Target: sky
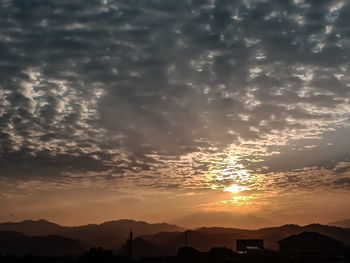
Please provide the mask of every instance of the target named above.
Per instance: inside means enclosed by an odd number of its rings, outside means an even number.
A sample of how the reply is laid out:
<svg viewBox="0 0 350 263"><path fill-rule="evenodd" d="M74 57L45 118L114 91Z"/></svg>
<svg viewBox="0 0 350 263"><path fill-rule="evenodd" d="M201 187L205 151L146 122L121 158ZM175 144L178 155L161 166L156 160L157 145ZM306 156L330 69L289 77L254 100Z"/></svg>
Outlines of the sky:
<svg viewBox="0 0 350 263"><path fill-rule="evenodd" d="M295 223L306 224L314 222L325 223L350 217L350 36L350 1L333 0L152 0L1 0L0 8L0 221L44 218L65 225L94 223L123 218L160 222L175 222L192 215L197 215L194 225L205 224L200 220L207 215L218 215L218 225L223 215L238 217L250 216L261 220L254 225Z"/></svg>

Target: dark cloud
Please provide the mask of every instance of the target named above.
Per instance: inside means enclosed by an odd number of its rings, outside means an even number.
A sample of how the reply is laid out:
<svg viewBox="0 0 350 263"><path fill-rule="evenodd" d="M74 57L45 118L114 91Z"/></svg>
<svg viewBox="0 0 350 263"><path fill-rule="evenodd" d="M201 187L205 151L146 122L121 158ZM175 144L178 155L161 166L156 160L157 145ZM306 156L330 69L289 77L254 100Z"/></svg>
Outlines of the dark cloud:
<svg viewBox="0 0 350 263"><path fill-rule="evenodd" d="M350 178L348 177L345 177L337 179L334 181L334 185L338 188L346 189L349 190L350 188Z"/></svg>
<svg viewBox="0 0 350 263"><path fill-rule="evenodd" d="M204 155L226 152L229 147L245 144L260 145L267 151L273 151L290 141L313 137L317 139L323 132L349 124L349 120L343 117L349 115L349 32L348 28L350 4L339 1L268 1L189 0L185 1L161 0L105 0L85 1L3 0L0 9L0 120L1 164L0 172L2 176L57 176L63 173L94 171L110 175L171 170L181 166L177 174L205 173L216 165L220 166L219 161L194 159L197 164L185 169L180 157L193 154ZM165 174L169 185L177 186L172 177ZM251 153L248 162L265 154Z"/></svg>

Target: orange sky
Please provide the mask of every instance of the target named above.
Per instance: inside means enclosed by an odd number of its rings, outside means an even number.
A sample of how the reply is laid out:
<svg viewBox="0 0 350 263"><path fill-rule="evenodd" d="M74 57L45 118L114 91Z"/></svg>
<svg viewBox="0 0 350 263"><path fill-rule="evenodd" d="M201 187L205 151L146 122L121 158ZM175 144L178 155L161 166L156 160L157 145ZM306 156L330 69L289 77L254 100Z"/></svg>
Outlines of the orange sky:
<svg viewBox="0 0 350 263"><path fill-rule="evenodd" d="M348 27L350 23L350 1L271 0L267 1L255 0L157 0L147 1L97 0L87 4L83 1L36 1L4 1L0 5L0 212L0 221L44 218L65 225L94 223L123 218L146 220L150 222L166 221L193 226L212 224L252 227L290 223L305 224L315 222L325 223L350 217L350 117L350 37Z"/></svg>

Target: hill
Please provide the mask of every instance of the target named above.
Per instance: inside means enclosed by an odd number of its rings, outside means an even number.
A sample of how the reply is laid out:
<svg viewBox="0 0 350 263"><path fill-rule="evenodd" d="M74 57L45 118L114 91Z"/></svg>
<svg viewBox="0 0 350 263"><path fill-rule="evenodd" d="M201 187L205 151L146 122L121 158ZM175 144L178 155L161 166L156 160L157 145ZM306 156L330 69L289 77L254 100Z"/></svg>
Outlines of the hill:
<svg viewBox="0 0 350 263"><path fill-rule="evenodd" d="M77 255L81 254L88 249L87 244L81 241L73 239L63 237L55 235L43 236L28 236L21 233L14 232L10 231L0 232L0 254L8 254L23 255L27 254L40 255L54 256L71 255Z"/></svg>
<svg viewBox="0 0 350 263"><path fill-rule="evenodd" d="M158 256L175 255L179 248L185 245L185 229L175 225L165 224L149 224L145 222L138 222L131 220L122 220L106 222L101 224L93 224L71 227L63 226L43 220L34 221L28 220L23 222L11 223L0 223L0 229L1 233L0 238L0 242L6 242L3 240L17 240L21 247L30 247L30 243L47 245L56 242L62 247L61 251L69 251L64 247L63 243L70 244L74 248L72 252L79 251L78 240L82 240L87 247L101 247L118 251L125 250L125 243L131 229L134 234L134 253L145 256ZM200 251L208 251L214 247L226 247L235 251L237 239L263 239L265 248L273 250L278 250L278 246L276 242L286 237L304 232L316 232L344 242L345 245L350 245L350 229L318 224L305 225L307 226L291 225L287 225L251 230L236 228L214 227L203 227L191 231L187 231L188 243L191 246ZM58 251L53 251L47 248L49 253L54 253ZM6 243L0 243L2 247ZM61 238L67 238L65 241Z"/></svg>
<svg viewBox="0 0 350 263"><path fill-rule="evenodd" d="M276 242L286 237L304 232L316 232L344 242L345 245L350 245L350 229L345 229L337 227L315 224L305 226L291 225L286 225L278 227L266 228L255 230L250 230L230 228L212 227L200 228L195 231L188 231L188 241L189 245L200 251L208 251L214 247L226 247L236 251L236 239L263 239L265 248L273 250L278 250L278 245ZM185 236L184 232L178 232L166 233L165 232L152 235L145 235L140 237L157 246L163 246L169 255L174 255L179 248L184 245L185 240Z"/></svg>
<svg viewBox="0 0 350 263"><path fill-rule="evenodd" d="M14 222L0 223L0 231L13 231L25 234L31 236L40 236L57 235L65 237L84 241L86 243L90 246L101 247L108 249L119 250L128 237L130 229L134 232L135 237L143 235L155 234L161 232L184 231L184 229L175 225L165 224L166 223L156 224L150 224L141 221L125 220L111 221L100 224L92 224L80 226L72 226L74 227L63 226L44 220L33 221L32 219L20 222Z"/></svg>

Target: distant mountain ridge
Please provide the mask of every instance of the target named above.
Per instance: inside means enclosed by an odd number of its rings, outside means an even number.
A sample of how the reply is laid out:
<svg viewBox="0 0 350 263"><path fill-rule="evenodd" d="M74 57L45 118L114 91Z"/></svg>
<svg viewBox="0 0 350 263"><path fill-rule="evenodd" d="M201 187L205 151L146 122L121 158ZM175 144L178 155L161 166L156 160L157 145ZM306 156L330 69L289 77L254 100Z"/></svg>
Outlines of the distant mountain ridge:
<svg viewBox="0 0 350 263"><path fill-rule="evenodd" d="M278 250L278 246L277 241L292 235L299 234L303 232L316 232L344 242L345 245L350 245L350 229L345 229L337 227L315 224L303 226L295 225L285 225L278 227L263 228L256 230L252 230L217 227L209 227L201 228L188 232L188 241L189 245L200 251L208 251L214 247L226 247L236 251L236 239L263 239L265 248L273 250ZM153 235L147 235L141 236L141 238L155 245L164 247L169 255L175 254L178 249L185 244L185 234L177 232L167 233L164 232Z"/></svg>
<svg viewBox="0 0 350 263"><path fill-rule="evenodd" d="M28 220L21 222L15 222L0 223L0 231L7 231L5 232L0 232L3 238L18 238L24 240L30 240L26 236L35 236L33 240L40 243L40 238L48 238L48 236L60 236L60 243L65 238L74 244L78 244L80 239L87 247L98 246L120 252L127 248L126 243L130 230L134 231L134 248L135 256L158 256L173 255L177 253L178 249L185 244L185 229L177 226L164 223L160 224L149 224L145 222L138 222L131 220L122 220L106 222L101 224L93 224L69 227L60 225L44 220L33 221ZM213 227L204 227L193 230L187 232L188 244L196 249L200 251L208 251L214 247L226 247L235 251L237 239L263 239L265 248L274 250L278 249L277 241L292 235L298 234L304 232L316 232L344 242L345 245L350 245L350 229L318 224L314 224L303 226L289 224L277 227L271 227L254 230L241 229L237 228ZM27 241L22 241L25 245Z"/></svg>
<svg viewBox="0 0 350 263"><path fill-rule="evenodd" d="M329 223L328 224L328 225L341 227L346 228L350 228L350 219L346 219L344 220L336 221Z"/></svg>
<svg viewBox="0 0 350 263"><path fill-rule="evenodd" d="M12 222L0 223L0 231L13 231L22 233L31 236L40 236L57 235L70 238L84 241L90 246L100 246L108 249L119 250L128 237L130 229L134 232L134 236L136 237L141 235L154 234L161 232L184 231L184 229L178 226L164 223L154 224L149 224L142 221L126 220L121 220L105 222L101 224L92 224L80 226L62 226L42 219L37 221L31 220L27 220L20 222Z"/></svg>

